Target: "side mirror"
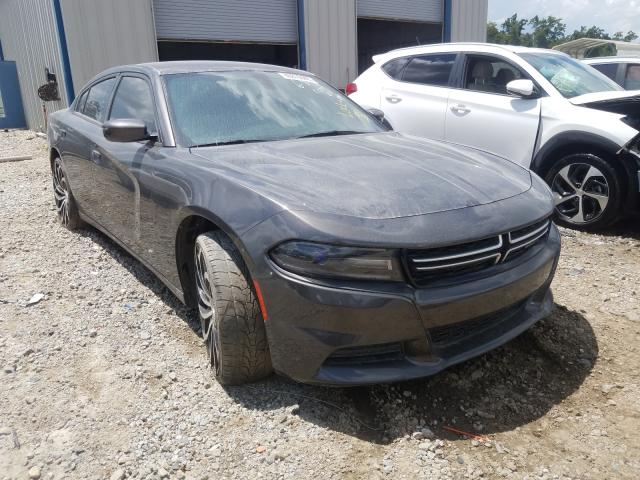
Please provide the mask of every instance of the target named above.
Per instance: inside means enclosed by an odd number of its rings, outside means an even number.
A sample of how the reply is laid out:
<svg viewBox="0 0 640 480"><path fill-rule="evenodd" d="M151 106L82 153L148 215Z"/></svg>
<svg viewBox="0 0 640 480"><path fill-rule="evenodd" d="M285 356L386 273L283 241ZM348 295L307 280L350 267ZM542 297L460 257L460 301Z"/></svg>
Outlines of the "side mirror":
<svg viewBox="0 0 640 480"><path fill-rule="evenodd" d="M383 111L377 108L371 107L365 107L366 110L377 119L379 123L385 127L390 130L393 130L392 126L389 123L385 118L385 115Z"/></svg>
<svg viewBox="0 0 640 480"><path fill-rule="evenodd" d="M150 139L151 137L148 132L144 121L137 119L113 119L104 123L103 128L103 134L106 139L113 142L133 142Z"/></svg>
<svg viewBox="0 0 640 480"><path fill-rule="evenodd" d="M371 107L366 110L371 114L381 123L384 121L385 115L383 111L379 109Z"/></svg>
<svg viewBox="0 0 640 480"><path fill-rule="evenodd" d="M508 93L518 97L525 98L534 98L538 96L538 92L534 84L531 80L527 79L521 79L517 80L513 80L506 85L506 89Z"/></svg>

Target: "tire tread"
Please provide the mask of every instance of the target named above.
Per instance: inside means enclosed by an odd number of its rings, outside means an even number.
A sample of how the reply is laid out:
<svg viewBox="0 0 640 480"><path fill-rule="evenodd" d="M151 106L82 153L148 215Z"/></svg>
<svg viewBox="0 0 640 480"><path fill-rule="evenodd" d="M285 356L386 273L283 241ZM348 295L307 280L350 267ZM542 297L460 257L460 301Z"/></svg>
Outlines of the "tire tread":
<svg viewBox="0 0 640 480"><path fill-rule="evenodd" d="M251 285L249 272L239 252L231 240L221 231L212 231L200 235L197 239L204 252L208 264L214 290L215 313L218 317L220 344L220 372L217 380L223 384L232 385L255 381L265 377L272 371L265 326L256 296Z"/></svg>

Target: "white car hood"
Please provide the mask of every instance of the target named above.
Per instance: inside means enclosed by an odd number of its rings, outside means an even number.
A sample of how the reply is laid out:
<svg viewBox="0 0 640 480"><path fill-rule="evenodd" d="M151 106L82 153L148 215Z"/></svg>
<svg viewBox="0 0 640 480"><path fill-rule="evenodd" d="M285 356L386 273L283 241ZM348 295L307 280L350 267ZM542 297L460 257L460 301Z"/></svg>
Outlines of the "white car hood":
<svg viewBox="0 0 640 480"><path fill-rule="evenodd" d="M640 90L628 91L611 91L599 92L582 95L568 99L573 104L579 106L585 106L592 103L622 100L625 99L633 99L636 97L635 101L640 101Z"/></svg>

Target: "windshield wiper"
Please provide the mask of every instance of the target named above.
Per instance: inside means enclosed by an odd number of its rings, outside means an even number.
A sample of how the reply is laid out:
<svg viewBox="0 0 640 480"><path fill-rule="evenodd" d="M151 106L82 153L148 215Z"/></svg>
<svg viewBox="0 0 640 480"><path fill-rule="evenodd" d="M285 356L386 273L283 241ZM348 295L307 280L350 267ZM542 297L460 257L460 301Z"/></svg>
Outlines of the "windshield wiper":
<svg viewBox="0 0 640 480"><path fill-rule="evenodd" d="M304 138L321 137L330 136L347 135L356 134L373 133L371 132L362 131L344 130L334 130L330 131L321 132L300 136L295 138Z"/></svg>
<svg viewBox="0 0 640 480"><path fill-rule="evenodd" d="M194 145L189 148L195 148L215 146L223 146L228 145L245 144L249 143L264 142L268 140L250 139L237 139L235 140L226 141L220 142L214 142Z"/></svg>

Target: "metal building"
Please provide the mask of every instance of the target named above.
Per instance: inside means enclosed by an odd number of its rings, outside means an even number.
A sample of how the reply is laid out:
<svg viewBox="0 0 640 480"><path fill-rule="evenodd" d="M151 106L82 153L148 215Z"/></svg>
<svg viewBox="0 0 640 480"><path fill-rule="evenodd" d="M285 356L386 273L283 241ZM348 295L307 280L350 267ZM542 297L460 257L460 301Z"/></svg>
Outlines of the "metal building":
<svg viewBox="0 0 640 480"><path fill-rule="evenodd" d="M148 0L0 0L0 56L16 62L25 115L29 129L44 130L45 114L66 106L85 82L98 72L113 65L161 60L203 59L252 61L304 68L315 73L341 89L372 63L371 56L394 48L446 41L486 41L487 0ZM38 95L38 87L55 81L59 99L43 101Z"/></svg>

